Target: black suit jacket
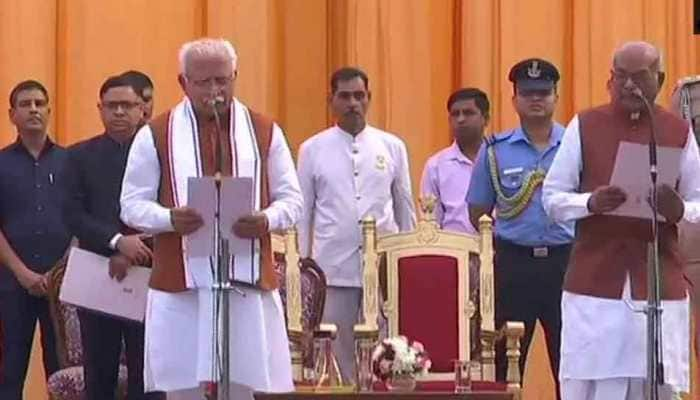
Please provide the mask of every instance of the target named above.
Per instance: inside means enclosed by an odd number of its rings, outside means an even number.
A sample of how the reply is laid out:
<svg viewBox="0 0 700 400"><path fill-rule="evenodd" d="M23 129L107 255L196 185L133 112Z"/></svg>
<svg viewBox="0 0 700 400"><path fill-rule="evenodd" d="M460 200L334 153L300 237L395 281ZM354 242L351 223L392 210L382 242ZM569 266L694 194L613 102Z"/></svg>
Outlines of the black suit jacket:
<svg viewBox="0 0 700 400"><path fill-rule="evenodd" d="M129 149L131 142L124 144L119 143L106 134L102 134L69 147L68 177L70 198L66 207L66 218L73 235L78 238L81 248L106 256L112 256L115 251L110 248L109 243L117 233L127 233L127 229L120 219L120 199L121 187Z"/></svg>

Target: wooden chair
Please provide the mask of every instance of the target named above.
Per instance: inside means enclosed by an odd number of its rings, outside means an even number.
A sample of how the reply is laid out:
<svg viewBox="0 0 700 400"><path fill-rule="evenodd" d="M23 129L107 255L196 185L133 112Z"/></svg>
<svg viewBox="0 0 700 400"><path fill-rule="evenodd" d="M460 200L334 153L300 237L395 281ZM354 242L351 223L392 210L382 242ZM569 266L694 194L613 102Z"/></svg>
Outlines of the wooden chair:
<svg viewBox="0 0 700 400"><path fill-rule="evenodd" d="M379 313L377 297L379 290L384 289L386 294L381 309L388 321L388 336L402 335L423 343L430 356L433 365L423 386L434 389L454 382L454 360L471 360L470 323L473 318L477 323L481 350L477 365L471 371L474 387L486 390L508 390L519 396L521 386L518 362L520 356L519 339L524 334L524 325L519 322L509 322L496 330L494 311L493 254L492 224L490 218L484 216L480 221L480 235L470 235L440 230L433 216L434 198L421 201L422 215L414 231L378 236L373 218L363 220L363 284L365 288L363 300L363 324L372 328ZM507 340L508 373L507 382L495 382L495 342L501 339ZM470 279L469 266L470 254L479 255L479 296L470 296Z"/></svg>
<svg viewBox="0 0 700 400"><path fill-rule="evenodd" d="M300 259L296 230L292 228L281 234L272 234L272 247L278 270L281 276L280 295L284 306L292 360L294 382L302 382L307 381L305 371L313 371L313 334L321 322L325 303L326 285L325 275L319 266L311 259Z"/></svg>

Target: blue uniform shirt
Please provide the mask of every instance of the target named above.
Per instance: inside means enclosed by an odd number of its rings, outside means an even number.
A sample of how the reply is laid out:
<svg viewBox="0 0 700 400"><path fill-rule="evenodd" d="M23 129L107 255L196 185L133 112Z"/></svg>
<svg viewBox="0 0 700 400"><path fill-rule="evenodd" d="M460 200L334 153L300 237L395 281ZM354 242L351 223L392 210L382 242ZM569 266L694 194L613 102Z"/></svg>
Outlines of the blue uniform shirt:
<svg viewBox="0 0 700 400"><path fill-rule="evenodd" d="M467 198L468 204L486 207L495 206L496 212L495 233L497 237L523 246L547 246L565 244L573 241L574 223L556 223L547 216L541 203L541 184L534 193L529 203L521 213L511 219L498 218L498 210L502 205L498 203L490 173L490 167L485 143L481 148L473 172ZM495 151L502 191L507 196L512 196L520 189L528 172L533 171L539 168L548 171L558 148L565 129L561 124L554 123L548 148L541 152L533 145L521 127L499 134L492 140Z"/></svg>
<svg viewBox="0 0 700 400"><path fill-rule="evenodd" d="M0 228L19 258L32 270L38 273L45 273L63 256L71 240L71 234L64 220L63 211L67 194L64 170L67 159L67 153L65 149L52 143L48 140L37 161L33 157L19 140L0 151ZM0 265L0 291L18 289L20 285L8 268Z"/></svg>

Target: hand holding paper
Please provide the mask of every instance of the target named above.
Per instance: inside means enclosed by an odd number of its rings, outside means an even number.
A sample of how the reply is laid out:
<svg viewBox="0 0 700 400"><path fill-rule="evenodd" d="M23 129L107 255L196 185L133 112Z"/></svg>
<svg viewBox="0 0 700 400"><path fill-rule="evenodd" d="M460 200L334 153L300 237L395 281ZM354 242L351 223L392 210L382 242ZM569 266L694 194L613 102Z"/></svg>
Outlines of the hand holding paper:
<svg viewBox="0 0 700 400"><path fill-rule="evenodd" d="M117 266L113 260L73 246L69 256L60 292L59 300L80 307L118 317L139 321L143 321L145 315L148 284L151 273L150 269L131 264L123 255L117 256L123 258ZM113 268L123 268L120 272ZM111 279L113 275L118 279Z"/></svg>
<svg viewBox="0 0 700 400"><path fill-rule="evenodd" d="M128 269L131 265L131 261L125 255L121 254L116 254L110 257L108 266L109 268L108 272L110 277L120 282L126 277Z"/></svg>
<svg viewBox="0 0 700 400"><path fill-rule="evenodd" d="M648 146L640 144L622 141L619 145L612 174L609 185L618 187L625 193L625 200L615 208L604 212L609 214L646 219L651 219L653 214L649 202L651 184ZM662 188L665 184L669 188L675 187L680 175L681 148L657 147L657 180L659 200L659 221L665 222L669 217L672 222L679 212L678 198L676 193ZM595 199L591 201L595 204Z"/></svg>
<svg viewBox="0 0 700 400"><path fill-rule="evenodd" d="M182 235L186 235L194 232L204 225L204 221L196 209L188 207L178 207L170 210L172 223L175 230Z"/></svg>
<svg viewBox="0 0 700 400"><path fill-rule="evenodd" d="M588 201L588 208L591 213L597 214L601 214L615 210L618 207L625 202L627 196L622 188L615 186L602 186L596 189L595 189Z"/></svg>
<svg viewBox="0 0 700 400"><path fill-rule="evenodd" d="M683 201L679 194L674 189L668 185L664 184L657 189L657 193L658 209L660 214L665 217L667 221L674 223L678 222L683 217L684 209Z"/></svg>
<svg viewBox="0 0 700 400"><path fill-rule="evenodd" d="M252 239L259 238L268 233L268 228L269 224L266 215L262 212L257 214L242 216L233 224L232 230L235 235L241 238L248 238Z"/></svg>
<svg viewBox="0 0 700 400"><path fill-rule="evenodd" d="M263 236L257 233L262 229L266 229L267 219L257 214L252 215L252 197L253 187L251 178L240 178L224 177L221 181L221 232L222 238L228 240L230 252L235 255L245 251L251 247L250 239ZM190 215L182 217L198 228L188 234L188 252L191 256L200 257L208 257L213 254L216 205L216 189L215 182L212 177L194 177L188 179L188 208L182 208ZM234 230L236 226L240 229L240 234L234 235Z"/></svg>
<svg viewBox="0 0 700 400"><path fill-rule="evenodd" d="M135 235L124 235L120 237L116 244L116 247L122 255L127 257L136 264L146 265L152 257L152 252L144 242L143 244L142 238L144 235L137 234Z"/></svg>

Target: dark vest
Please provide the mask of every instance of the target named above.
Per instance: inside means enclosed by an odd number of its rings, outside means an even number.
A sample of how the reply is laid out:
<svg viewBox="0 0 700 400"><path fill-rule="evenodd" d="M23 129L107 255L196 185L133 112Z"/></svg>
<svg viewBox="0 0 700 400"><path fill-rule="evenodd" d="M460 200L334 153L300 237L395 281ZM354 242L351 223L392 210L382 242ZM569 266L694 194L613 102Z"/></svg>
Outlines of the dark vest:
<svg viewBox="0 0 700 400"><path fill-rule="evenodd" d="M603 215L594 215L577 221L576 236L564 284L564 290L578 294L615 299L621 298L626 277L629 272L632 299L645 299L647 295L647 249L652 237L650 221L634 218ZM609 184L619 143L623 141L645 144L649 144L650 132L648 116L642 114L639 120L633 121L626 115L617 111L609 104L581 112L579 118L583 168L580 179L580 193L591 192L597 188ZM678 229L676 224L662 223L660 227L660 255L662 262L662 299L680 299L685 297L687 286L684 276L684 265L678 243ZM655 112L658 146L684 148L688 137L688 126L686 122L657 106Z"/></svg>
<svg viewBox="0 0 700 400"><path fill-rule="evenodd" d="M165 232L154 236L153 269L149 285L154 289L169 292L178 292L186 290L186 285L182 243L182 236L176 232ZM171 133L169 127L170 112L166 112L152 120L150 124L161 168L161 178L159 190L159 201L164 207L173 208L175 204L171 183L172 171L169 154L169 146ZM251 110L250 111L261 161L261 209L268 207L270 202L267 172L267 162L273 128L273 121ZM264 290L273 290L279 285L272 261L271 241L269 234L260 239L260 262L261 278L258 282L258 287ZM200 132L200 151L204 175L214 175L214 145L211 134L206 134L206 128ZM224 159L222 163L224 176L231 176L231 150L230 135L223 135L222 140ZM228 133L228 128L222 130Z"/></svg>

